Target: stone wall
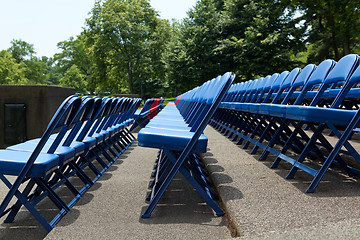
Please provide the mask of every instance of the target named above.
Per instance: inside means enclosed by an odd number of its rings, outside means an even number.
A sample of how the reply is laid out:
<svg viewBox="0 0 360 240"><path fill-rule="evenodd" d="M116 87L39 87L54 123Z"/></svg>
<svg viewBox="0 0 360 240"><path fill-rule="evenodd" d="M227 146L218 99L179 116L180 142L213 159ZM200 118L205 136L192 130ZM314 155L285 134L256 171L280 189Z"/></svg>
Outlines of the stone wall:
<svg viewBox="0 0 360 240"><path fill-rule="evenodd" d="M14 142L9 143L4 141L5 140L5 134L12 131L5 130L5 128L12 128L16 127L7 121L8 126L5 126L5 106L21 106L23 103L25 108L26 124L25 128L26 134L26 140L41 137L53 115L64 99L69 96L75 94L75 89L63 87L42 85L0 85L0 148L4 148L8 145L14 144ZM8 135L6 139L10 139Z"/></svg>

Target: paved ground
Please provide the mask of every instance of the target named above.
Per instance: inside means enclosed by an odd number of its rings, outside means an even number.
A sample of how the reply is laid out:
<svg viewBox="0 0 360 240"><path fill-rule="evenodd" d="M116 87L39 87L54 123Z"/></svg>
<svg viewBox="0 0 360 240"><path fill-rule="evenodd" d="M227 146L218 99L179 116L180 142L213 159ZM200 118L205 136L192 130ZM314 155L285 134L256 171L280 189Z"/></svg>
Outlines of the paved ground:
<svg viewBox="0 0 360 240"><path fill-rule="evenodd" d="M48 235L27 211L23 211L13 224L0 224L0 239L120 239L225 239L231 237L224 218L214 216L211 209L181 176L176 176L174 180L149 219L141 219L140 216L147 205L145 201L153 165L157 154L157 150L139 147L136 142L129 148L85 195L57 225ZM5 190L2 185L0 196L5 194ZM43 206L44 211L52 206Z"/></svg>
<svg viewBox="0 0 360 240"><path fill-rule="evenodd" d="M318 187L316 193L308 194L304 193L310 181L309 175L298 172L295 179L288 180L284 178L288 172L290 166L284 163L276 169L269 169L270 161L263 162L256 160L255 156L249 154L249 150L243 150L210 127L209 126L204 134L209 137L209 151L205 157L205 161L209 163L209 169L216 184L233 222L243 239L335 239L358 239L360 235L360 185L359 181L347 177L340 172L329 171Z"/></svg>
<svg viewBox="0 0 360 240"><path fill-rule="evenodd" d="M213 180L217 186L227 213L227 218L214 217L211 210L181 176L177 176L149 219L141 219L140 215L147 205L144 200L148 190L147 187L157 151L152 149L138 147L135 143L85 195L48 235L27 211L23 210L13 224L0 224L0 239L152 239L231 239L231 232L227 226L227 221L232 222L230 229L242 239L357 239L360 235L360 183L338 172L329 172L314 194L304 193L310 179L307 175L299 173L294 180L283 179L290 166L282 164L275 170L269 168L270 161L259 162L245 150L234 144L209 126L204 133L209 137L208 152L203 156ZM51 208L46 202L40 206L42 212L51 214ZM6 193L5 187L0 184L0 198Z"/></svg>

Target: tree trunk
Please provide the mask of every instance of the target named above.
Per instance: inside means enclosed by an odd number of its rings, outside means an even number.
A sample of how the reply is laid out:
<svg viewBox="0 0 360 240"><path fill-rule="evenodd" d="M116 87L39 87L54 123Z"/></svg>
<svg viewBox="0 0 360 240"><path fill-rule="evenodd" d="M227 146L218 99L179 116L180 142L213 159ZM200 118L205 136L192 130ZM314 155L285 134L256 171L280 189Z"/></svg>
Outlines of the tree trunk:
<svg viewBox="0 0 360 240"><path fill-rule="evenodd" d="M350 54L350 34L348 29L346 29L344 39L343 48L343 52L344 56L348 54Z"/></svg>
<svg viewBox="0 0 360 240"><path fill-rule="evenodd" d="M335 12L336 12L333 5L330 3L333 3L329 1L327 7L327 15L325 16L327 19L329 24L329 28L331 33L331 43L334 53L336 62L337 61L338 61L340 57L338 47L338 42L337 37L338 39L336 25L334 17Z"/></svg>
<svg viewBox="0 0 360 240"><path fill-rule="evenodd" d="M132 94L134 93L133 82L133 74L131 66L131 64L132 63L128 62L128 81L130 93Z"/></svg>
<svg viewBox="0 0 360 240"><path fill-rule="evenodd" d="M334 51L335 57L336 60L338 61L340 57L339 54L337 42L337 41L336 37L337 39L336 33L334 29L332 29L332 46Z"/></svg>

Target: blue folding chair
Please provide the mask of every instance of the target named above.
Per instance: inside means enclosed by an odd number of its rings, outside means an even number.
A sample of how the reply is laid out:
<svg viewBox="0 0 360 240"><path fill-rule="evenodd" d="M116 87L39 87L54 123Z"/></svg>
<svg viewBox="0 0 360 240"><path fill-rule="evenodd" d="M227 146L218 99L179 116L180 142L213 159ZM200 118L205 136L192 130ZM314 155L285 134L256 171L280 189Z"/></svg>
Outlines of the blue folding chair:
<svg viewBox="0 0 360 240"><path fill-rule="evenodd" d="M142 217L147 218L149 217L172 180L179 170L187 180L197 191L201 196L212 208L218 216L222 216L224 213L215 202L216 196L212 191L206 179L196 156L197 153L206 151L207 139L202 133L211 117L230 87L235 76L230 73L226 73L220 78L207 82L200 87L194 89L182 95L180 100L176 106L167 106L153 119L149 122L167 122L172 121L172 125L167 125L165 129L146 127L140 130L138 137L139 146L157 148L161 149L159 154L157 175L152 185L152 190L148 198L150 202Z"/></svg>
<svg viewBox="0 0 360 240"><path fill-rule="evenodd" d="M24 205L28 210L42 225L49 232L61 218L69 211L72 206L78 199L78 193L73 187L71 183L65 178L65 184L76 196L73 201L67 204L59 197L48 183L48 179L54 174L60 174L60 178L62 178L59 168L64 164L63 159L55 152L59 146L62 137L60 136L48 147L45 153L42 151L48 142L52 133L57 130L60 130L61 135L64 129L68 129L68 125L72 122L72 118L76 115L81 105L81 98L72 96L66 99L59 108L53 117L42 137L32 151L0 150L0 178L9 189L7 194L0 205L0 216L8 215L4 222L12 222L20 207ZM46 196L54 203L59 210L58 214L49 222L43 217L35 207L42 198ZM43 197L39 197L30 193L36 185L37 187L35 190L42 193ZM8 208L9 203L15 196L18 200L13 207ZM75 151L71 149L58 150L65 155L68 151L75 155ZM17 176L14 182L8 181L7 175ZM21 186L25 186L23 192L19 191Z"/></svg>
<svg viewBox="0 0 360 240"><path fill-rule="evenodd" d="M352 54L344 57L340 60L325 80L323 87L320 88L319 92L313 100L311 106L292 106L287 109L286 118L292 119L299 123L304 123L308 124L309 128L314 133L299 156L296 160L284 159L294 165L286 178L293 178L298 169L305 171L314 177L306 192L314 192L320 181L332 163L336 163L340 166L351 176L356 176L360 171L347 163L345 159L339 155L342 146L347 150L343 154L351 156L360 164L360 157L356 150L351 145L348 141L358 125L360 115L358 110L339 109L352 87L360 82L359 56ZM330 154L327 155L324 153L323 163L317 171L304 163L304 159L306 158L316 142L320 142ZM339 81L343 81L344 85L334 100L329 108L323 107L316 107L315 104L321 99L321 95L327 90L327 87ZM327 126L339 139L335 146L332 146L323 135L323 131ZM339 127L346 127L344 132L340 134Z"/></svg>

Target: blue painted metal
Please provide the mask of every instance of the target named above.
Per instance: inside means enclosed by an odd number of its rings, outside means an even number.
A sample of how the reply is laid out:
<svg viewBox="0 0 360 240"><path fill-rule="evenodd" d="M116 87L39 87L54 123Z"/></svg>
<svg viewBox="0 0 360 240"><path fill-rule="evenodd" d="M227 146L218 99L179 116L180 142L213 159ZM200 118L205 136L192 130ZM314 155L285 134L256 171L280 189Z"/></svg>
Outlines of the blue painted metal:
<svg viewBox="0 0 360 240"><path fill-rule="evenodd" d="M326 172L329 166L334 163L343 168L349 176L357 176L360 171L349 164L347 159L340 154L345 154L350 156L360 163L360 155L348 140L350 139L358 127L359 122L358 105L358 98L360 77L359 56L355 54L351 54L344 57L337 63L332 60L324 60L316 69L314 64L307 65L299 74L298 69L294 69L291 73L285 72L276 79L270 89L265 92L267 81L264 81L263 91L256 91L257 96L252 96L251 101L245 102L244 92L251 92L233 85L226 98L226 102L221 103L221 107L212 118L210 124L222 133L240 145L245 140L244 149L253 143L254 147L251 153L255 154L258 148L264 149L259 159L264 161L269 154L274 154L276 158L271 167L276 168L282 159L293 166L286 178L293 178L299 168L313 176L313 181L306 192L313 192ZM330 129L332 134L340 139L334 147L324 135L325 129ZM313 169L304 159L311 160L315 158L320 159L323 163L320 170ZM240 86L252 86L254 81L249 80ZM258 83L255 89L261 89ZM277 102L282 97L281 105ZM239 94L242 98L235 98ZM345 131L338 130L345 127ZM270 100L273 104L267 104Z"/></svg>
<svg viewBox="0 0 360 240"><path fill-rule="evenodd" d="M140 146L161 148L156 165L155 181L151 183L152 189L151 193L147 198L150 202L142 217L146 218L150 217L157 204L177 172L181 172L186 179L197 191L200 195L212 208L218 216L222 216L224 213L215 202L217 198L216 194L211 190L210 183L207 179L201 165L197 159L196 152L202 151L206 150L206 142L202 143L201 137L203 132L211 117L215 112L221 101L229 89L233 81L235 76L230 73L227 73L222 76L207 82L202 85L181 95L181 98L176 107L166 106L164 110L156 117L152 121L157 121L163 113L165 119L169 117L166 114L167 111L178 111L183 116L183 121L173 121L174 125L169 125L165 128L159 129L155 126L151 124L140 131L138 135L138 141ZM178 126L187 126L191 126L191 130L184 128L178 129ZM185 134L190 136L185 138ZM182 118L179 114L178 119Z"/></svg>
<svg viewBox="0 0 360 240"><path fill-rule="evenodd" d="M98 98L69 96L62 104L54 115L42 137L12 146L5 150L0 150L0 178L9 189L0 206L0 217L7 215L5 222L13 222L23 204L29 211L47 231L51 230L55 225L81 198L86 190L91 187L104 172L134 140L133 135L125 128L133 122L132 117L140 103L140 99L108 98L102 99ZM59 211L49 222L36 210L35 206L47 197L53 202ZM64 186L74 195L66 204L55 191L59 186ZM83 182L83 187L80 189L72 184L69 178L76 176ZM87 166L96 174L95 179L91 179L84 171ZM103 170L98 170L91 162L96 159L103 165ZM16 179L11 184L6 175L15 175ZM13 206L8 207L10 200L17 197L17 202ZM110 163L106 164L101 160L100 155L107 157ZM19 191L20 185L24 185L24 190ZM117 146L121 145L122 149Z"/></svg>

